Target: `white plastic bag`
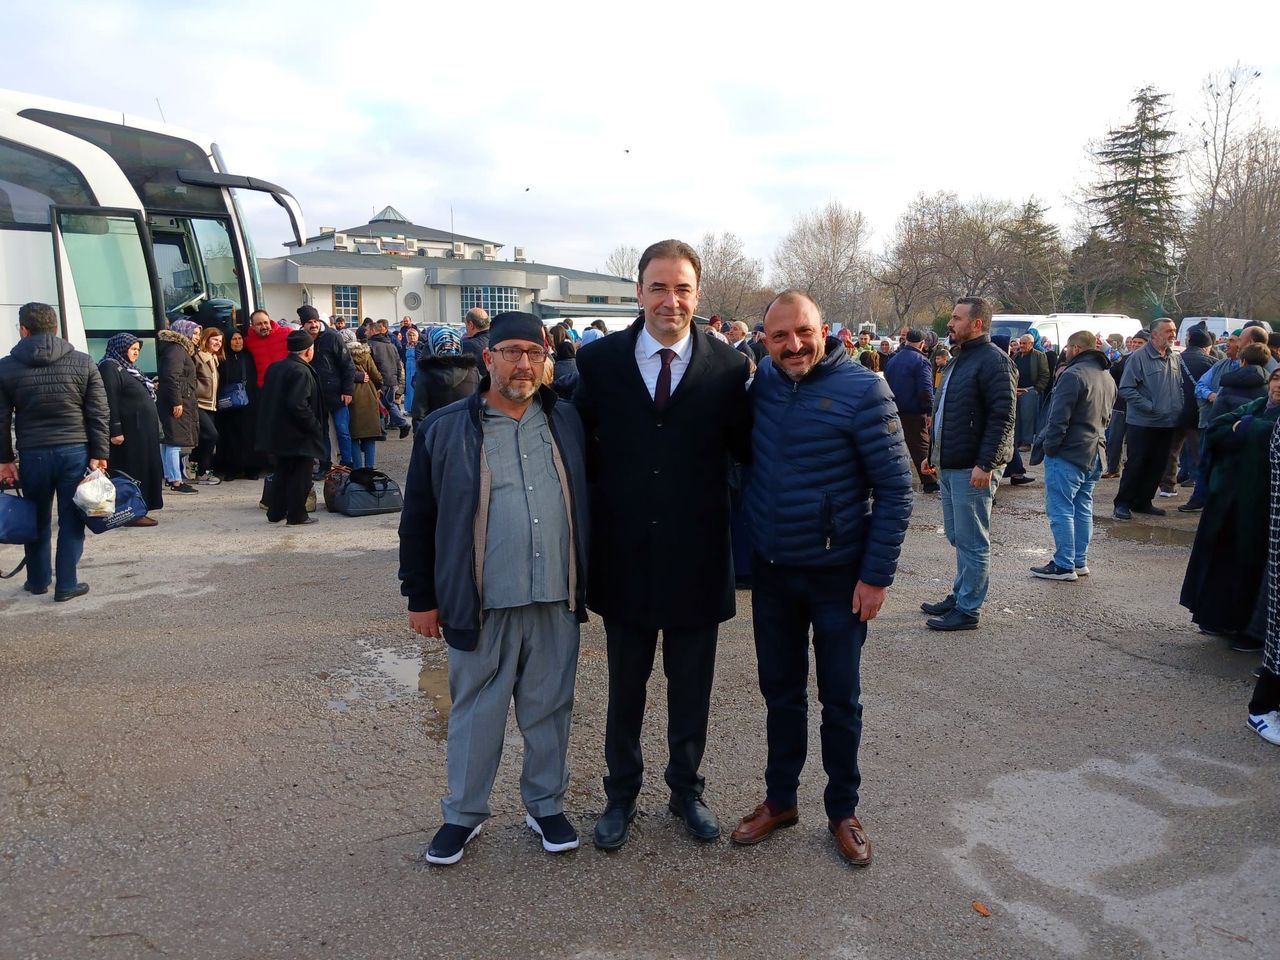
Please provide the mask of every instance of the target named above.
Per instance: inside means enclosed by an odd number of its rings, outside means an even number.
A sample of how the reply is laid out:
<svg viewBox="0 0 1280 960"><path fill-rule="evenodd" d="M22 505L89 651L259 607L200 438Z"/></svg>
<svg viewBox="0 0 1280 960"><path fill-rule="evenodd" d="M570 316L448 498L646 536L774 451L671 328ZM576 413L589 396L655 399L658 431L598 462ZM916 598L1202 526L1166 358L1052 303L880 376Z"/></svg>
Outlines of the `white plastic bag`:
<svg viewBox="0 0 1280 960"><path fill-rule="evenodd" d="M75 504L86 516L101 517L108 517L115 514L116 487L103 470L97 469L88 472L77 488L73 498Z"/></svg>

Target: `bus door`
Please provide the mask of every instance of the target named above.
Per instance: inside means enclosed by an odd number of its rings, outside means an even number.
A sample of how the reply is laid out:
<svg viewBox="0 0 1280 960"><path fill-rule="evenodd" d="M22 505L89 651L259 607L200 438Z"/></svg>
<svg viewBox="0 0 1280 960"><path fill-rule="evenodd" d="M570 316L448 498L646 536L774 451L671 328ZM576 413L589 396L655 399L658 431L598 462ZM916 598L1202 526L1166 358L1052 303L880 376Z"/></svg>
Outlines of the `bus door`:
<svg viewBox="0 0 1280 960"><path fill-rule="evenodd" d="M102 358L107 341L118 332L130 332L142 341L142 351L137 364L143 372L156 372L155 335L165 324L150 251L150 238L140 212L122 209L53 207L52 228L57 281L64 322L74 347L87 351L95 362Z"/></svg>

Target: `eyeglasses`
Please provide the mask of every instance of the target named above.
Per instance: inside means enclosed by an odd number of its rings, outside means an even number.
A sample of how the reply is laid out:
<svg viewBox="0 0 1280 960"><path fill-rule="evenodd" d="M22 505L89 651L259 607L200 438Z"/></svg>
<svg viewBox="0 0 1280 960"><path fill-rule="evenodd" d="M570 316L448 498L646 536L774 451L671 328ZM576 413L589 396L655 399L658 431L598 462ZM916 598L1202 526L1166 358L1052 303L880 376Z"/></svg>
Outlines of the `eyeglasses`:
<svg viewBox="0 0 1280 960"><path fill-rule="evenodd" d="M510 363L518 363L523 356L527 356L531 364L540 364L546 360L547 353L544 349L537 347L525 349L513 347L500 347L496 352L506 361Z"/></svg>

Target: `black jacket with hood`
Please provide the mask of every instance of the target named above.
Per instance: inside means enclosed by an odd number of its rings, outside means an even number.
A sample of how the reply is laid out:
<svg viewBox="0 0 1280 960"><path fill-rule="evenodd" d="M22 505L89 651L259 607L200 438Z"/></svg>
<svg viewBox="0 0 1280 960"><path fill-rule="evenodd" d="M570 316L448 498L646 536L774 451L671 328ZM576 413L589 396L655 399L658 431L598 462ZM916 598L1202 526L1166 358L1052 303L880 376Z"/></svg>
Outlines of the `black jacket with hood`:
<svg viewBox="0 0 1280 960"><path fill-rule="evenodd" d="M21 339L8 356L0 359L0 464L15 461L11 429L16 427L18 450L77 443L87 443L89 459L107 459L110 451L108 434L110 413L107 397L99 371L87 354L77 351L65 340L53 334L34 334Z"/></svg>

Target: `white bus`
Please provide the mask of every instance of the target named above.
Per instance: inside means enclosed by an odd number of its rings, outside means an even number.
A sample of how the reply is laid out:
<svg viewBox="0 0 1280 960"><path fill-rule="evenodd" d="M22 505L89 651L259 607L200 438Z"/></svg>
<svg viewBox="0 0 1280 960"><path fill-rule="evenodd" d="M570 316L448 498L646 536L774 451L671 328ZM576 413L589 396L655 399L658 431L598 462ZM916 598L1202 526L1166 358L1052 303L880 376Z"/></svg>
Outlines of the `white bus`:
<svg viewBox="0 0 1280 960"><path fill-rule="evenodd" d="M297 241L306 237L301 211L291 193L268 182L228 173L217 143L188 131L108 111L0 89L0 355L7 354L17 340L17 307L28 301L48 302L59 311L64 337L97 360L111 335L126 330L144 341L139 367L155 371L155 331L165 328L167 316L214 316L243 325L252 311L264 305L256 259L234 191L266 191L287 211Z"/></svg>

